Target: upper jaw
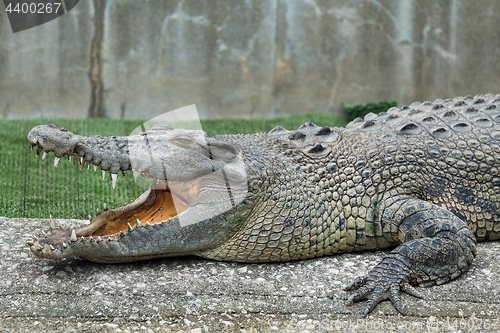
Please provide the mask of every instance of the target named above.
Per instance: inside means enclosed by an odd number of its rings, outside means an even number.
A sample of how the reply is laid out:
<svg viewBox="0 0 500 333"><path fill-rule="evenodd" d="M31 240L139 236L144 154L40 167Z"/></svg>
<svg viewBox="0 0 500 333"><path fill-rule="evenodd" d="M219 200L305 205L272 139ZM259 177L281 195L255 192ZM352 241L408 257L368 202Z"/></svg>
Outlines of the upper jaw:
<svg viewBox="0 0 500 333"><path fill-rule="evenodd" d="M87 163L87 169L92 164L95 172L99 166L102 177L105 180L106 172L110 172L110 178L113 189L116 187L117 179L117 173L121 171L125 174L125 171L132 169L126 146L127 145L125 137L113 137L113 140L99 136L85 137L68 132L65 128L54 124L49 125L40 125L33 128L29 133L27 138L30 144L30 150L36 149L36 153L37 159L42 153L42 160L46 157L48 152L54 152L54 166L57 167L62 157L67 156L69 160L74 157L74 163L79 165L81 171Z"/></svg>

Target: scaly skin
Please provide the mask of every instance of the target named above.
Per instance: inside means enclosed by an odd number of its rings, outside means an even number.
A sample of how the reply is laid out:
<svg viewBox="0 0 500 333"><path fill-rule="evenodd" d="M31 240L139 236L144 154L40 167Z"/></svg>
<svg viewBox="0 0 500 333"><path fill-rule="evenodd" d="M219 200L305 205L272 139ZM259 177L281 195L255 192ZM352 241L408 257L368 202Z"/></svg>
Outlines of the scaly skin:
<svg viewBox="0 0 500 333"><path fill-rule="evenodd" d="M148 259L155 257L193 254L217 260L245 262L266 262L296 260L340 253L393 248L391 252L365 276L357 278L345 290L357 289L347 303L368 298L364 317L381 301L390 299L398 311L403 312L399 292L403 291L421 297L412 285L430 286L444 283L459 276L469 268L476 254L475 241L500 239L499 205L500 201L500 95L485 95L413 104L353 121L345 129L322 127L307 122L294 132L278 127L265 134L206 137L205 132L180 130L161 125L137 136L104 138L77 136L55 125L37 126L28 135L29 142L46 151L54 151L56 156L73 155L113 173L133 169L148 177L161 179L161 183L129 205L102 213L88 226L72 230L55 230L46 238L29 243L34 255L47 258L78 256L101 262L118 262ZM168 196L168 192L185 205L176 214L160 213L164 219L141 212L168 206Z"/></svg>

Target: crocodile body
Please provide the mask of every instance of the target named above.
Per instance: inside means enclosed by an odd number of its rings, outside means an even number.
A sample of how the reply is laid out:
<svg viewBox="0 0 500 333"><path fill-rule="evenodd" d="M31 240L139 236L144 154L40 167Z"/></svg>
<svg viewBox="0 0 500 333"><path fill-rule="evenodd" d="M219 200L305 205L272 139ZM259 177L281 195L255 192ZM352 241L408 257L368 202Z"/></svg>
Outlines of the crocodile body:
<svg viewBox="0 0 500 333"><path fill-rule="evenodd" d="M103 138L98 136L86 137L75 135L56 125L36 126L27 139L40 150L54 151L57 159L65 155L72 155L111 173L132 169L160 182L129 205L115 209L107 209L96 217L89 226L65 230L55 229L48 237L29 243L33 254L47 258L61 258L74 255L101 262L116 262L192 254L217 260L245 262L287 261L348 252L358 252L388 248L393 250L365 276L356 279L345 288L356 290L347 303L368 298L365 316L381 301L388 300L401 312L400 290L419 297L412 285L430 286L444 283L459 276L469 268L476 254L475 242L500 239L500 95L481 95L414 104L352 121L346 128L319 127L309 122L293 132L278 126L268 133L248 135L227 135L208 138L204 132L173 129L163 124L136 136ZM145 149L132 154L130 147L147 137ZM162 207L169 205L178 198L177 212L161 211ZM218 172L222 175L218 183L212 175ZM133 161L131 155L138 156L139 163Z"/></svg>

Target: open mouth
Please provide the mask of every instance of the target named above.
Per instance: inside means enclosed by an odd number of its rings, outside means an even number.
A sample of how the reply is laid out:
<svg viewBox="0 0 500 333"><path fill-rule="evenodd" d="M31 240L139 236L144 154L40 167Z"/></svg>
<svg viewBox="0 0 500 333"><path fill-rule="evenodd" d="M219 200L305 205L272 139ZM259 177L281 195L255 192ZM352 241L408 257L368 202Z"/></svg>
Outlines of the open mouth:
<svg viewBox="0 0 500 333"><path fill-rule="evenodd" d="M91 223L78 228L64 229L56 228L51 220L52 234L40 239L35 236L35 241L27 242L33 250L47 252L66 249L74 242L109 242L118 240L135 229L143 227L152 228L159 224L169 223L169 220L184 212L192 204L196 197L197 179L189 182L176 182L163 179L153 179L152 185L140 196L129 204L116 208L108 208L105 203L102 213L98 209L96 218L89 217ZM81 157L74 153L66 156L70 159L75 158L75 164L79 164L82 171L86 164L88 169L92 163L95 171L98 166L90 159ZM32 143L30 147L32 151L36 147L36 156L39 157L41 153L43 160L48 154L43 148ZM111 184L114 190L117 180L117 174L110 172ZM61 157L56 156L53 165L57 167ZM103 180L107 171L101 169ZM128 170L132 170L129 165Z"/></svg>

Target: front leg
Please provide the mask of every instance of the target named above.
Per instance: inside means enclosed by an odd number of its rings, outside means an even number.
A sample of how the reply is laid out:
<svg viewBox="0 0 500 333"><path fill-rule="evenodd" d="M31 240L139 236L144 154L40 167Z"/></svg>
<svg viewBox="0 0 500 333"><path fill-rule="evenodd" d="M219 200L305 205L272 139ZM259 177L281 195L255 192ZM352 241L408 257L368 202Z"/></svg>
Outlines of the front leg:
<svg viewBox="0 0 500 333"><path fill-rule="evenodd" d="M411 286L418 284L425 287L442 284L457 277L469 268L476 254L475 239L467 224L449 211L428 202L407 196L399 196L388 206L381 208L379 212L384 231L397 229L397 240L401 244L397 247L365 276L359 277L346 286L344 290L358 289L346 302L350 304L367 297L368 301L362 317L366 317L376 306L381 301L390 300L399 312L403 313L400 297L401 290L416 297L423 297Z"/></svg>

